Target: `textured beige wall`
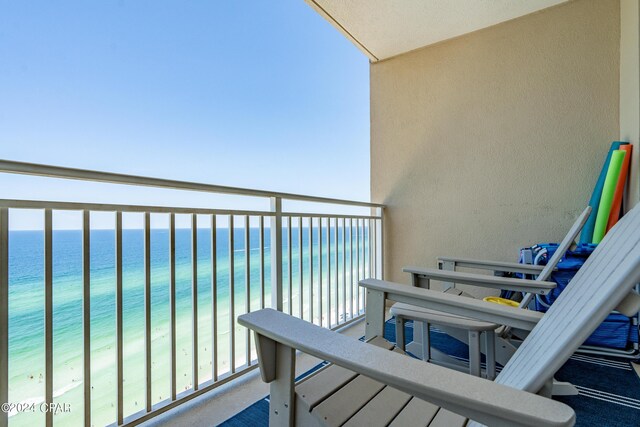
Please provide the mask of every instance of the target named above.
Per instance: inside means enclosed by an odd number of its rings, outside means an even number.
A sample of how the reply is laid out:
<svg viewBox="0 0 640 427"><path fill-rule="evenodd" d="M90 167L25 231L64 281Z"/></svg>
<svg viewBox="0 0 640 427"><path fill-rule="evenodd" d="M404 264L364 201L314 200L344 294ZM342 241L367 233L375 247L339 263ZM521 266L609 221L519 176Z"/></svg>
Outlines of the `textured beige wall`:
<svg viewBox="0 0 640 427"><path fill-rule="evenodd" d="M385 275L387 279L408 283L408 276L400 271L404 265L434 266L437 255L454 255L515 261L518 247L541 241L559 241L587 202L610 142L619 137L619 68L620 0L578 0L452 40L371 65L371 185L373 201L387 204L385 228Z"/></svg>
<svg viewBox="0 0 640 427"><path fill-rule="evenodd" d="M621 9L620 74L620 139L631 142L634 146L633 151L632 163L635 167L631 169L630 182L628 189L628 198L629 202L625 208L629 209L637 203L640 198L639 180L640 148L640 5L638 0L621 0L620 5Z"/></svg>

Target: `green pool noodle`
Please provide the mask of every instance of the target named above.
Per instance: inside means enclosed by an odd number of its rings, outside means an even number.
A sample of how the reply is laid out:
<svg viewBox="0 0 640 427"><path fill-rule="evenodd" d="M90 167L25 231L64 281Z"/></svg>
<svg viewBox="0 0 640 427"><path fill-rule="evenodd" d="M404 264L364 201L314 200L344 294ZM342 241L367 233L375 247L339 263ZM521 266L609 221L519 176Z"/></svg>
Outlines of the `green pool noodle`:
<svg viewBox="0 0 640 427"><path fill-rule="evenodd" d="M604 183L594 229L593 240L592 242L597 244L601 242L605 235L612 204L622 164L625 158L626 152L622 150L615 150L612 154L610 163Z"/></svg>
<svg viewBox="0 0 640 427"><path fill-rule="evenodd" d="M609 149L604 163L593 190L591 197L589 201L589 205L592 209L591 213L582 230L580 239L580 243L591 243L593 240L594 229L599 205L602 193L604 182L610 162L613 151L617 150L623 144L627 144L627 142L617 141L613 141Z"/></svg>

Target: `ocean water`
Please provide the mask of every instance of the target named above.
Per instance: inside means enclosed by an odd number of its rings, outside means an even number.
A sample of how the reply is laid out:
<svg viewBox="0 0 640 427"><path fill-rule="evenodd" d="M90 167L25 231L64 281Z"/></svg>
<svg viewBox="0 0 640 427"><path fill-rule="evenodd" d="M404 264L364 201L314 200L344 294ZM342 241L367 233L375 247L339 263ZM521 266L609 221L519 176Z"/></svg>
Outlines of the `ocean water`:
<svg viewBox="0 0 640 427"><path fill-rule="evenodd" d="M44 256L42 231L9 231L9 401L15 403L41 403L44 399ZM69 404L71 411L54 415L54 425L70 426L82 425L83 416L82 253L81 231L56 229L53 233L53 324L54 402ZM314 302L309 300L309 259L308 228L302 228L302 259L299 255L298 228L292 226L291 259L288 258L288 233L283 233L285 312L291 300L293 314L309 320L310 308L313 303L314 321L335 324L351 317L356 305L356 245L351 247L350 228L346 227L346 271L342 262L342 228L331 227L331 298L332 314L327 313L328 265L326 223L322 230L322 295L319 288L319 231L317 226L313 228L313 273ZM115 323L115 234L113 230L91 230L91 406L92 424L98 426L114 422L116 414ZM218 227L217 232L216 272L218 277L217 296L217 349L212 344L211 229L199 228L197 233L198 333L198 374L200 383L212 379L212 355L216 353L218 375L229 373L231 362L238 369L247 362L247 331L235 324L235 361L230 361L229 229ZM145 408L144 347L144 295L143 230L123 230L123 279L124 407L125 417ZM151 265L152 399L154 404L166 400L170 395L169 264L169 237L167 229L152 229L151 234ZM191 229L176 229L177 393L192 388L192 278ZM260 273L259 228L250 228L249 257L245 255L244 228L235 226L234 231L234 311L236 316L245 312L247 295L245 265L249 260L250 310L260 308ZM44 424L44 414L36 412L10 413L9 426L35 426ZM265 227L265 305L270 306L270 230ZM360 278L368 274L367 227L359 245ZM251 342L251 358L255 359L255 351ZM302 281L298 274L302 260ZM350 253L355 265L350 269ZM324 312L320 315L320 295Z"/></svg>

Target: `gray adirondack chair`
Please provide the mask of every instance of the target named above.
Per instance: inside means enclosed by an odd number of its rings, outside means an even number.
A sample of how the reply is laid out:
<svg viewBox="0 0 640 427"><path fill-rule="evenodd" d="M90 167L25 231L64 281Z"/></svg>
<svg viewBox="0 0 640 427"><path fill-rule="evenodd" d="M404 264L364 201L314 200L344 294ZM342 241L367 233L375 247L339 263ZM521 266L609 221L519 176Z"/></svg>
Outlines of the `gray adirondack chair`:
<svg viewBox="0 0 640 427"><path fill-rule="evenodd" d="M592 207L586 206L545 266L490 261L474 260L462 258L442 257L438 260L441 269L432 269L416 267L406 267L402 270L412 275L412 285L429 289L430 280L444 281L445 285L444 293L472 297L454 286L458 283L488 288L524 292L524 297L518 306L526 307L536 294L545 295L553 290L557 284L547 281L559 262L574 242L588 218ZM396 319L396 340L400 348L404 350L404 330L405 320L410 319L414 321L414 340L406 349L427 361L460 370L469 369L466 364L430 347L429 338L429 324L433 324L448 334L470 346L470 370L473 375L480 375L480 351L487 356L487 365L486 376L493 379L495 361L504 366L517 350L517 346L510 341L512 328L492 323L479 321L410 305L403 303L395 303L391 309L391 313ZM536 276L535 280L499 277L457 272L454 271L456 267L463 267L503 272L531 274ZM555 389L562 394L571 394L575 392L572 387L559 387ZM480 341L480 334L485 335L485 341Z"/></svg>
<svg viewBox="0 0 640 427"><path fill-rule="evenodd" d="M402 426L421 425L458 426L484 424L492 426L572 426L576 420L572 408L548 398L552 376L611 311L617 307L637 308L640 304L640 296L631 290L640 279L640 205L626 215L609 233L549 310L545 314L374 279L363 280L359 284L366 288L367 301L365 334L370 343L361 342L273 310L261 310L240 316L238 322L255 332L258 356L263 380L270 383L270 426L366 425L387 425ZM385 303L387 299L531 331L494 382L407 357L389 350L390 346L383 341ZM294 380L296 349L334 363L296 384Z"/></svg>

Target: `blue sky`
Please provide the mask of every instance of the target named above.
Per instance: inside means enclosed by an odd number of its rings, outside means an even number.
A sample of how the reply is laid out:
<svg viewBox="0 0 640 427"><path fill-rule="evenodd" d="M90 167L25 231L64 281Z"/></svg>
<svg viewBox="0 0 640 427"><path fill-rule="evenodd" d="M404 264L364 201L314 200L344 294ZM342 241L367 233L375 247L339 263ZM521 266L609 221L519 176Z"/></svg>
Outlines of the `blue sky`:
<svg viewBox="0 0 640 427"><path fill-rule="evenodd" d="M369 200L369 60L302 0L256 1L0 1L0 158L237 186L361 200ZM45 183L40 179L1 175L3 198L20 198L206 205L216 200L189 193L182 194L73 183ZM11 225L23 228L17 219Z"/></svg>

